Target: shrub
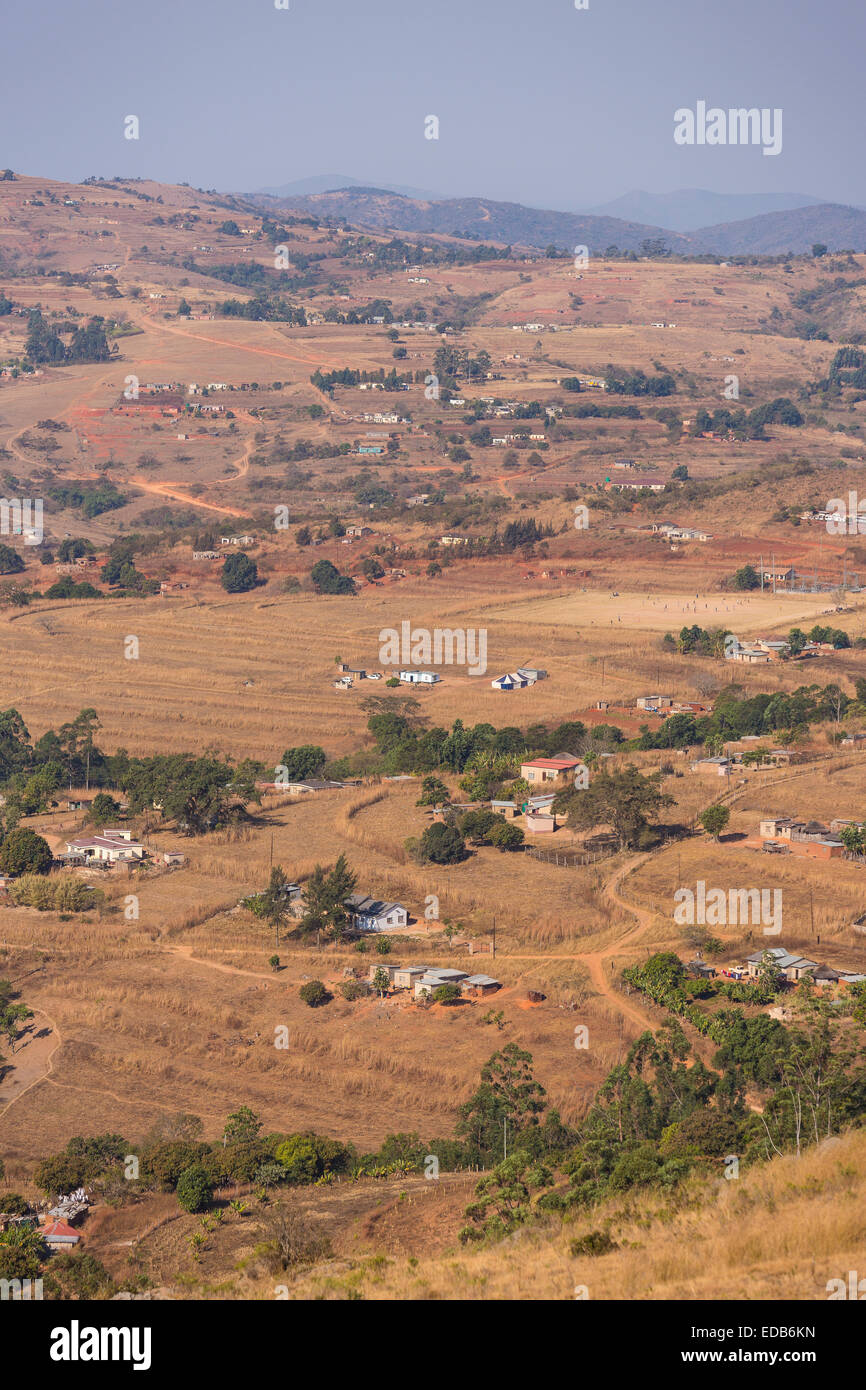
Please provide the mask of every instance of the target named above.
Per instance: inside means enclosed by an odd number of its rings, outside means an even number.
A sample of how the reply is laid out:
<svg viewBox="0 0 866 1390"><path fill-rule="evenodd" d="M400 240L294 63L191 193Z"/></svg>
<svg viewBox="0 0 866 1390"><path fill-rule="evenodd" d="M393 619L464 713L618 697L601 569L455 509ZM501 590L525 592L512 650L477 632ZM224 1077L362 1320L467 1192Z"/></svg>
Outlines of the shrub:
<svg viewBox="0 0 866 1390"><path fill-rule="evenodd" d="M341 993L344 999L348 1001L353 1002L361 998L366 997L369 993L369 987L366 982L355 980L347 980L340 987Z"/></svg>
<svg viewBox="0 0 866 1390"><path fill-rule="evenodd" d="M196 1213L207 1209L212 1204L212 1189L204 1168L196 1164L184 1170L179 1177L176 1190L179 1203L188 1213Z"/></svg>
<svg viewBox="0 0 866 1390"><path fill-rule="evenodd" d="M300 999L312 1008L319 1007L331 1001L332 996L322 981L312 980L303 985L299 991Z"/></svg>
<svg viewBox="0 0 866 1390"><path fill-rule="evenodd" d="M620 1247L612 1238L608 1232L595 1230L570 1242L570 1252L572 1256L600 1256L616 1250Z"/></svg>

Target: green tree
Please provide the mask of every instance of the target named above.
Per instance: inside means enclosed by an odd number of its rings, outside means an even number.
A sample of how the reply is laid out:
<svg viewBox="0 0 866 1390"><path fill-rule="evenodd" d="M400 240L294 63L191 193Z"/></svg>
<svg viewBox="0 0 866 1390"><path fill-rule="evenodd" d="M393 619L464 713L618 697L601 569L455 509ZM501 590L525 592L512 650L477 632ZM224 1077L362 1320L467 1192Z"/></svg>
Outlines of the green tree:
<svg viewBox="0 0 866 1390"><path fill-rule="evenodd" d="M89 818L95 826L104 826L116 818L120 808L118 802L108 794L104 792L98 792L90 805Z"/></svg>
<svg viewBox="0 0 866 1390"><path fill-rule="evenodd" d="M743 591L754 590L760 587L761 580L759 575L752 565L748 564L735 571L732 581L732 585L735 589Z"/></svg>
<svg viewBox="0 0 866 1390"><path fill-rule="evenodd" d="M241 1106L237 1111L232 1113L228 1116L224 1127L223 1144L251 1143L257 1138L262 1127L262 1123L258 1116L247 1106Z"/></svg>
<svg viewBox="0 0 866 1390"><path fill-rule="evenodd" d="M378 967L374 975L372 982L374 988L381 998L390 989L390 979L387 971L382 967Z"/></svg>
<svg viewBox="0 0 866 1390"><path fill-rule="evenodd" d="M524 831L519 827L504 820L490 831L489 844L503 852L509 852L517 850L524 844L525 836Z"/></svg>
<svg viewBox="0 0 866 1390"><path fill-rule="evenodd" d="M463 837L457 828L443 823L435 823L425 829L420 838L419 847L419 856L423 861L446 865L458 863L467 858L467 851Z"/></svg>
<svg viewBox="0 0 866 1390"><path fill-rule="evenodd" d="M282 755L281 764L285 767L287 780L293 782L319 778L327 761L327 756L324 750L316 745L300 745L286 749Z"/></svg>
<svg viewBox="0 0 866 1390"><path fill-rule="evenodd" d="M16 550L6 544L0 543L0 574L10 574L22 572L26 567L22 558Z"/></svg>
<svg viewBox="0 0 866 1390"><path fill-rule="evenodd" d="M315 866L313 873L307 881L304 893L304 912L297 929L304 935L324 932L338 941L345 931L350 919L350 911L346 906L346 901L354 892L358 877L349 869L345 856L341 854L331 870L327 871L320 865Z"/></svg>
<svg viewBox="0 0 866 1390"><path fill-rule="evenodd" d="M14 829L7 834L0 845L0 870L8 874L17 875L27 873L46 873L51 866L53 859L51 850L45 839L29 829Z"/></svg>
<svg viewBox="0 0 866 1390"><path fill-rule="evenodd" d="M699 816L699 820L704 829L718 841L728 824L730 819L730 812L727 806L720 804L715 804L705 809Z"/></svg>
<svg viewBox="0 0 866 1390"><path fill-rule="evenodd" d="M256 587L258 580L258 573L256 565L244 551L227 556L220 574L220 581L225 590L230 593L239 593L249 591Z"/></svg>
<svg viewBox="0 0 866 1390"><path fill-rule="evenodd" d="M583 789L572 788L558 794L554 802L555 810L568 812L568 826L577 829L590 829L598 825L610 825L618 837L621 847L634 848L640 846L651 820L655 820L663 808L673 804L673 798L659 789L660 773L644 777L632 763L625 768L610 772L605 769Z"/></svg>
<svg viewBox="0 0 866 1390"><path fill-rule="evenodd" d="M355 594L355 586L350 577L340 573L331 562L323 559L315 564L309 574L317 592L321 594Z"/></svg>
<svg viewBox="0 0 866 1390"><path fill-rule="evenodd" d="M433 1002L450 1005L460 1000L461 996L459 987L455 984L451 983L444 983L436 988L433 992Z"/></svg>

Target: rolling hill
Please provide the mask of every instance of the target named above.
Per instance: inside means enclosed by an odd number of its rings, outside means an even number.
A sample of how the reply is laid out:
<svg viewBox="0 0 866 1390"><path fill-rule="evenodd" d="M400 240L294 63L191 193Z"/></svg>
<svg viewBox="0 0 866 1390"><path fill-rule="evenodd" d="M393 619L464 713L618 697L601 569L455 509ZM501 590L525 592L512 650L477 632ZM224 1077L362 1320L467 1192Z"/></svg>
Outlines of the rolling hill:
<svg viewBox="0 0 866 1390"><path fill-rule="evenodd" d="M627 251L640 251L645 240L662 238L669 249L680 254L771 255L808 252L815 242L825 242L830 250L857 249L866 245L866 211L848 205L824 203L766 211L754 216L702 226L688 234L651 221L631 220L605 212L579 214L475 197L442 199L410 197L385 188L353 186L280 198L262 192L243 196L263 212L291 211L315 215L323 220L342 221L374 231L446 235L537 248L551 245L563 250L585 245L591 253L600 253L611 245ZM646 214L667 212L681 224L720 198L719 207L731 207L742 196L744 207L761 204L758 195L705 195L699 190L683 190L680 195L630 195L607 207L646 208ZM802 195L768 195L782 199Z"/></svg>
<svg viewBox="0 0 866 1390"><path fill-rule="evenodd" d="M611 217L588 216L527 207L520 204L477 198L461 198L436 201L409 198L385 189L354 187L281 199L259 194L247 195L259 208L302 212L326 219L343 220L373 230L457 235L514 245L545 247L551 244L563 249L585 244L591 252L600 252L612 244L624 250L639 250L644 239L663 236L670 248L687 253L694 248L691 238L653 226Z"/></svg>

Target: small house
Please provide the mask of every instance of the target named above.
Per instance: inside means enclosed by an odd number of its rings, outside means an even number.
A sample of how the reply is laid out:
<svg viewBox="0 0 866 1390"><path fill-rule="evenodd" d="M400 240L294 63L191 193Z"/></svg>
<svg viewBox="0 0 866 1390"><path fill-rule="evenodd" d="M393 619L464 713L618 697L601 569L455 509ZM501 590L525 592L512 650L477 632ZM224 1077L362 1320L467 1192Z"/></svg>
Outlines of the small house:
<svg viewBox="0 0 866 1390"><path fill-rule="evenodd" d="M461 995L471 997L481 997L497 992L502 986L498 980L485 974L468 975L459 985Z"/></svg>
<svg viewBox="0 0 866 1390"><path fill-rule="evenodd" d="M356 893L349 896L345 901L345 906L349 912L357 929L382 932L392 928L406 927L408 923L408 912L402 904L374 899L363 894Z"/></svg>
<svg viewBox="0 0 866 1390"><path fill-rule="evenodd" d="M566 785L570 776L581 764L580 759L567 754L561 754L551 758L538 758L522 763L520 770L520 776L532 785L544 783L553 783L559 786Z"/></svg>
<svg viewBox="0 0 866 1390"><path fill-rule="evenodd" d="M40 1233L50 1249L56 1251L68 1251L75 1248L81 1237L67 1222L60 1220L54 1220L41 1228Z"/></svg>

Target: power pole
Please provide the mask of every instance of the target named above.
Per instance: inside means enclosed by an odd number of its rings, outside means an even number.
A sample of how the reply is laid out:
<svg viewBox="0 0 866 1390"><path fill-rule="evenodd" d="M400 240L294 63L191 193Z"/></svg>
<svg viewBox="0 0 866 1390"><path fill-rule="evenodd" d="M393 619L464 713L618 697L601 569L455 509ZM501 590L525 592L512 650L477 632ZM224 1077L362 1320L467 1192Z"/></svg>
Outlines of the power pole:
<svg viewBox="0 0 866 1390"><path fill-rule="evenodd" d="M495 959L496 945L496 919L494 915L493 920L493 949L492 954Z"/></svg>

